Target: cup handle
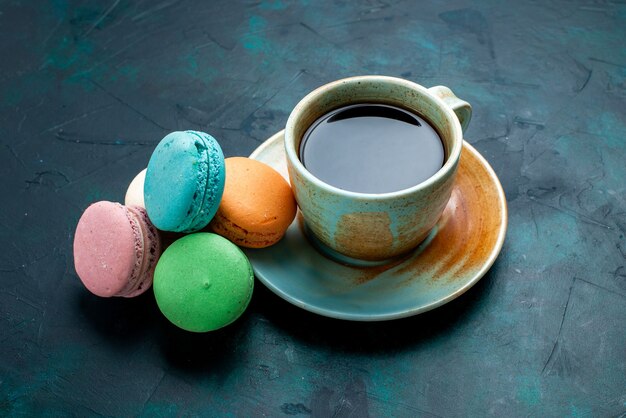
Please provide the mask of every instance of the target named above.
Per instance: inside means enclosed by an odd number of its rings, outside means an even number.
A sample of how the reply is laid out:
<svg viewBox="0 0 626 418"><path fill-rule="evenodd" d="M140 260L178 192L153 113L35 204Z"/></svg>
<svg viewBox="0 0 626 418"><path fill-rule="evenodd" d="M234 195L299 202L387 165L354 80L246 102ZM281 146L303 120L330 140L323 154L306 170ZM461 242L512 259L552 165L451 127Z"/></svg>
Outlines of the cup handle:
<svg viewBox="0 0 626 418"><path fill-rule="evenodd" d="M431 93L444 101L455 113L460 123L463 132L465 132L471 119L472 113L472 109L469 103L458 98L448 87L442 86L435 86L428 89Z"/></svg>

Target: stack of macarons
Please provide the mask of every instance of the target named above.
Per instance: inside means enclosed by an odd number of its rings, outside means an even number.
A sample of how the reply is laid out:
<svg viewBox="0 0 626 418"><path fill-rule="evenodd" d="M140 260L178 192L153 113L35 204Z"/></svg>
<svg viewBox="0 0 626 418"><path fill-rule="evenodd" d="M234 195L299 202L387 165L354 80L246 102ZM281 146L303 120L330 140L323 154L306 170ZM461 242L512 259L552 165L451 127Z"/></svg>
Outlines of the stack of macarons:
<svg viewBox="0 0 626 418"><path fill-rule="evenodd" d="M212 136L201 131L172 132L161 140L152 154L148 164L131 182L125 195L125 204L102 201L88 207L79 220L74 239L74 256L76 272L87 289L98 296L134 297L143 293L153 285L155 298L161 311L172 323L188 331L204 332L218 329L231 323L243 313L251 300L254 278L250 262L239 247L264 248L279 241L295 217L297 206L289 184L278 172L263 163L243 157L224 158L220 145ZM183 234L162 252L163 245L162 232Z"/></svg>

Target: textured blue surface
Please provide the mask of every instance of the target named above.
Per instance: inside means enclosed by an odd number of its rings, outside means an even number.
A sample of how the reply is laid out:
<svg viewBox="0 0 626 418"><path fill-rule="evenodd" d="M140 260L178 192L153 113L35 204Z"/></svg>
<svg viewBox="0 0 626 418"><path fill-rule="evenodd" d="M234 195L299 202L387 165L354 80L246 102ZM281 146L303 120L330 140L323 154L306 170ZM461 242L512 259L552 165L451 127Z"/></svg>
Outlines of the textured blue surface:
<svg viewBox="0 0 626 418"><path fill-rule="evenodd" d="M620 416L626 412L626 50L626 6L620 1L462 1L267 1L231 2L92 0L0 1L0 122L0 242L0 416L58 415L105 416L394 416ZM314 87L347 76L370 73L400 76L426 86L447 85L475 109L466 137L494 167L505 189L509 210L509 227L503 251L491 270L474 288L452 303L420 316L386 323L362 324L322 318L294 307L257 285L249 310L237 322L213 334L195 335L179 331L160 315L151 293L134 300L102 300L85 292L74 272L71 248L74 228L84 208L96 200L121 201L132 177L145 166L157 142L170 131L191 129L208 132L218 139L226 156L247 155L272 134L283 128L292 107Z"/></svg>

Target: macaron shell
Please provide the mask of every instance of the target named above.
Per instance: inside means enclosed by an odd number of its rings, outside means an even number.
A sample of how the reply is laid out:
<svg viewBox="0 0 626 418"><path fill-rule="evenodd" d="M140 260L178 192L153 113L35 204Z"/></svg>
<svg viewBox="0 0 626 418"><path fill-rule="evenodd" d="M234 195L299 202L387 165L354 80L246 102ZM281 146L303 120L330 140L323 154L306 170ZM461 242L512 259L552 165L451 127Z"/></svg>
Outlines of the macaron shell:
<svg viewBox="0 0 626 418"><path fill-rule="evenodd" d="M125 206L137 206L145 208L144 197L144 185L145 181L146 169L144 169L138 173L131 182L129 186L125 195Z"/></svg>
<svg viewBox="0 0 626 418"><path fill-rule="evenodd" d="M76 230L73 244L75 269L79 277L87 289L98 296L107 297L115 296L127 287L129 278L136 276L140 268L143 255L143 238L138 225L133 225L129 219L126 208L120 204L106 201L102 201L89 206L80 218Z"/></svg>
<svg viewBox="0 0 626 418"><path fill-rule="evenodd" d="M174 132L166 136L157 146L150 159L147 169L144 190L145 205L151 220L157 228L167 231L178 232L193 232L206 226L217 210L224 186L224 167L222 150L213 137L207 134L191 131Z"/></svg>
<svg viewBox="0 0 626 418"><path fill-rule="evenodd" d="M161 311L172 323L185 330L196 332L205 332L218 329L232 323L244 312L250 301L253 292L254 278L251 266L247 258L239 248L224 238L212 233L194 233L179 239L166 249L157 263L154 278L154 292L157 303Z"/></svg>
<svg viewBox="0 0 626 418"><path fill-rule="evenodd" d="M269 246L279 241L295 217L297 209L297 205L290 186L287 182L277 171L265 164L258 161L243 157L232 157L225 160L226 172L226 182L221 203L216 215L211 223L212 230L239 245L252 248L260 248Z"/></svg>
<svg viewBox="0 0 626 418"><path fill-rule="evenodd" d="M202 187L198 183L198 179L206 170L205 153L197 151L194 138L184 132L173 132L164 137L155 149L148 164L144 188L144 196L146 208L153 223L160 229L168 231L180 232L184 231L194 210L193 205L194 198ZM205 184L205 179L201 179L201 184Z"/></svg>

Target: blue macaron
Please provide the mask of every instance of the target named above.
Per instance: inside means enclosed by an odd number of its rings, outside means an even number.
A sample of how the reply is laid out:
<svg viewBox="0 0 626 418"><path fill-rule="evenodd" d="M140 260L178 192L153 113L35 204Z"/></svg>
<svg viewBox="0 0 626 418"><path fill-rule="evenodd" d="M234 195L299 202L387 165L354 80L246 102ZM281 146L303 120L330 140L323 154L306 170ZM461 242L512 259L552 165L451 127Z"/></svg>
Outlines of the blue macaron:
<svg viewBox="0 0 626 418"><path fill-rule="evenodd" d="M176 232L195 232L205 227L214 216L220 204L225 182L225 168L223 152L215 139L207 133L192 131L173 132L164 137L153 152L147 167L144 189L145 208L151 221L158 229Z"/></svg>

